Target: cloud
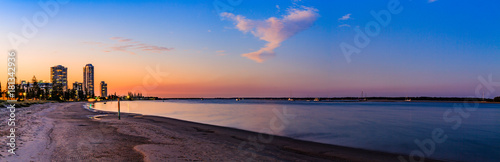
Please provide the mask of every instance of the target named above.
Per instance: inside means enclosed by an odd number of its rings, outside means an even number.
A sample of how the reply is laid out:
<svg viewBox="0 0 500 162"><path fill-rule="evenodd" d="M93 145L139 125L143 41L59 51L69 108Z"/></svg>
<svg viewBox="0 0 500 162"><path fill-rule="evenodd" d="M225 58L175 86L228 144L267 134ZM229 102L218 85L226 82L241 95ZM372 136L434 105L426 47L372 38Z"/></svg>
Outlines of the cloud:
<svg viewBox="0 0 500 162"><path fill-rule="evenodd" d="M108 39L110 39L119 42L112 44L108 44L100 42L84 42L82 43L94 45L107 48L103 51L106 52L123 52L135 55L138 51L154 53L158 53L167 52L173 50L174 50L174 48L170 48L142 43L128 38L118 37L112 37Z"/></svg>
<svg viewBox="0 0 500 162"><path fill-rule="evenodd" d="M220 51L216 51L218 57L219 56L224 56L228 54L224 53L227 51L223 50L218 50Z"/></svg>
<svg viewBox="0 0 500 162"><path fill-rule="evenodd" d="M236 28L244 33L248 33L249 32L256 37L267 42L269 42L259 50L251 53L242 54L243 57L246 57L257 62L261 63L266 60L275 56L274 50L280 46L282 42L298 33L311 27L318 17L319 17L318 10L314 8L302 6L301 8L289 8L287 14L283 15L282 18L271 17L265 20L250 20L243 16L225 12L221 14L222 17L227 18L234 21Z"/></svg>
<svg viewBox="0 0 500 162"><path fill-rule="evenodd" d="M158 46L145 44L141 43L142 44L138 44L134 47L142 51L147 51L155 53L158 53L165 52L173 50L173 48L170 48Z"/></svg>
<svg viewBox="0 0 500 162"><path fill-rule="evenodd" d="M438 0L428 0L428 3L432 3Z"/></svg>
<svg viewBox="0 0 500 162"><path fill-rule="evenodd" d="M338 19L338 20L342 21L351 19L351 14L349 14L351 13L347 14Z"/></svg>
<svg viewBox="0 0 500 162"><path fill-rule="evenodd" d="M338 19L338 21L342 24L338 25L339 28L346 27L350 27L350 25L345 23L345 21L352 19L351 14L352 13L349 13L345 15Z"/></svg>
<svg viewBox="0 0 500 162"><path fill-rule="evenodd" d="M342 27L350 27L350 25L346 24L340 24L342 25L337 26L341 28Z"/></svg>
<svg viewBox="0 0 500 162"><path fill-rule="evenodd" d="M133 40L131 39L129 39L121 37L112 37L109 39L114 40L121 42L129 42Z"/></svg>
<svg viewBox="0 0 500 162"><path fill-rule="evenodd" d="M110 49L106 51L110 52L115 51L124 52L132 54L136 55L135 54L137 53L127 50L130 48L135 46L132 45L123 45L119 46L116 46L110 47Z"/></svg>

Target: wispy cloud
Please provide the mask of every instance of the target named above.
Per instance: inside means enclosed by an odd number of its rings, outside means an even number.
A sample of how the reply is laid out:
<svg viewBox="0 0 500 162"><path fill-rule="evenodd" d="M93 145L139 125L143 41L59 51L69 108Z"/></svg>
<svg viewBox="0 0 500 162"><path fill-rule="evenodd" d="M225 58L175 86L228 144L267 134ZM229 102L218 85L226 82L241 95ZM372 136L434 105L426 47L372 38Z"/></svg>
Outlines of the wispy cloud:
<svg viewBox="0 0 500 162"><path fill-rule="evenodd" d="M428 0L428 3L432 3L438 0Z"/></svg>
<svg viewBox="0 0 500 162"><path fill-rule="evenodd" d="M104 52L122 52L131 54L135 54L140 51L144 52L159 53L167 52L173 50L174 50L174 48L170 48L142 43L138 41L135 41L132 39L120 37L111 37L110 40L114 40L118 43L106 44L108 43L96 42L84 42L82 43L88 44L97 45L105 48Z"/></svg>
<svg viewBox="0 0 500 162"><path fill-rule="evenodd" d="M338 19L341 24L342 25L337 26L340 28L345 27L350 27L350 25L346 24L345 23L346 19L347 20L353 19L351 17L351 13L349 13L345 15Z"/></svg>
<svg viewBox="0 0 500 162"><path fill-rule="evenodd" d="M351 19L351 14L349 14L351 13L347 14L338 19L339 20L347 20Z"/></svg>
<svg viewBox="0 0 500 162"><path fill-rule="evenodd" d="M341 28L342 27L350 27L350 25L346 24L340 24L342 25L337 26Z"/></svg>
<svg viewBox="0 0 500 162"><path fill-rule="evenodd" d="M131 51L128 49L134 46L132 45L118 45L120 46L116 46L108 47L110 48L104 51L107 52L111 52L116 51L123 52L131 54L134 54L135 56L136 53L132 51Z"/></svg>
<svg viewBox="0 0 500 162"><path fill-rule="evenodd" d="M121 42L131 42L132 40L133 39L129 39L121 37L112 37L109 39L114 40Z"/></svg>
<svg viewBox="0 0 500 162"><path fill-rule="evenodd" d="M228 54L224 53L227 51L223 50L218 50L220 51L216 51L218 57L219 56L224 56Z"/></svg>
<svg viewBox="0 0 500 162"><path fill-rule="evenodd" d="M241 55L255 61L261 63L266 60L275 56L274 48L275 49L280 46L282 42L296 34L300 32L309 28L316 20L319 16L317 9L309 7L302 6L299 8L289 8L287 14L283 15L282 18L271 17L265 20L254 20L248 19L241 15L235 15L231 13L222 13L221 16L229 19L234 21L236 28L244 33L250 32L256 37L260 39L269 42L259 50L254 52L243 54Z"/></svg>

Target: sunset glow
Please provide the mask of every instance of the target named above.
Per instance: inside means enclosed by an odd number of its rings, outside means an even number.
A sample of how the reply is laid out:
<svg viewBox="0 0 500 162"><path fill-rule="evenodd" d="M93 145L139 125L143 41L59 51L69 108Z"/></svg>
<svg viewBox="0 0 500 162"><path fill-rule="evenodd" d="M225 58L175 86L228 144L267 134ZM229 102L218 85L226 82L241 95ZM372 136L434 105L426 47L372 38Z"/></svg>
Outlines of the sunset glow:
<svg viewBox="0 0 500 162"><path fill-rule="evenodd" d="M45 26L38 27L35 35L16 49L19 53L18 80L30 80L34 75L39 79L49 81L49 67L60 65L68 67L68 82L82 81L82 67L89 63L95 65L95 82L107 81L109 93L125 94L133 89L143 89L144 94L162 97L287 97L291 95L298 97L316 96L320 97L357 96L364 90L370 96L473 96L478 76L491 74L498 79L499 42L495 41L500 36L497 28L499 15L489 2L474 2L481 10L463 10L470 2L423 1L401 2L402 13L392 15L390 24L383 28L378 36L370 38L370 44L359 53L351 56L352 62L347 62L339 46L343 42L353 44L357 26L363 30L367 23L376 19L369 12L386 9L386 3L364 2L369 8L357 7L357 1L341 2L290 1L271 2L267 1L246 1L232 7L231 11L218 12L212 1L150 1L146 3L139 1L74 1L60 6L56 15L50 16ZM0 2L2 7L0 20L11 24L0 26L0 34L7 36L11 33L21 35L25 25L23 18L31 21L34 14L45 11L40 5L26 1L8 1ZM150 78L147 68L156 69L158 65L161 72L169 73L158 82ZM6 53L14 47L8 36L0 40L0 50ZM5 71L0 77L4 90L6 77ZM0 62L0 66L6 67L6 62Z"/></svg>

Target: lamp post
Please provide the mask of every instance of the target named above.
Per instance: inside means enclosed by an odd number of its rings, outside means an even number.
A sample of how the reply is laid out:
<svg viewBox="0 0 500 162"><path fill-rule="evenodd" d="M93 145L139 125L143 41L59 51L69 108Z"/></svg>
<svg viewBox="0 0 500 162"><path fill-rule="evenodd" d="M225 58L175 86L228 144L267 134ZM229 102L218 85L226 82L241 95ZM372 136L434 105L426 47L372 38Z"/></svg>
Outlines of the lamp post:
<svg viewBox="0 0 500 162"><path fill-rule="evenodd" d="M118 98L118 118L120 121L120 98Z"/></svg>

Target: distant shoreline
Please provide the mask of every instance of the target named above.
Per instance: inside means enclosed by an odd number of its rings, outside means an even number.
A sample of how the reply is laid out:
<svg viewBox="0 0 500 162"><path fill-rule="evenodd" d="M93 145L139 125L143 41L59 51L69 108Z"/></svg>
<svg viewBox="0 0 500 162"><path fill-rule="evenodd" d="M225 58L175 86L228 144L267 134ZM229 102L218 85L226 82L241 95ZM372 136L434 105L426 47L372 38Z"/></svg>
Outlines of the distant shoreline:
<svg viewBox="0 0 500 162"><path fill-rule="evenodd" d="M499 104L500 102L496 102L492 99L472 98L447 97L367 97L363 98L355 97L320 97L316 98L310 97L299 97L295 98L277 97L232 97L224 98L214 97L212 98L159 98L156 100L212 100L216 99L229 100L283 100L304 101L327 102L435 102L458 103L466 102L481 103L486 103ZM407 101L408 98L411 101Z"/></svg>

